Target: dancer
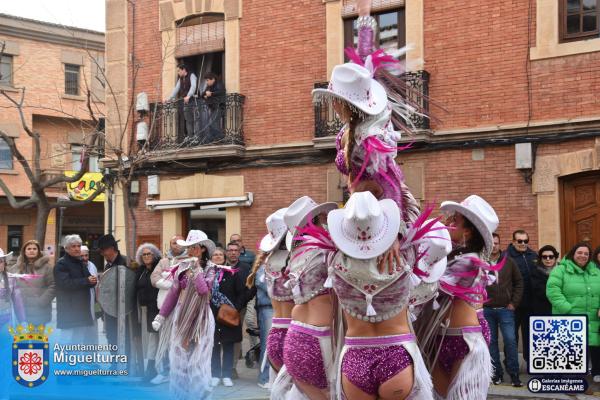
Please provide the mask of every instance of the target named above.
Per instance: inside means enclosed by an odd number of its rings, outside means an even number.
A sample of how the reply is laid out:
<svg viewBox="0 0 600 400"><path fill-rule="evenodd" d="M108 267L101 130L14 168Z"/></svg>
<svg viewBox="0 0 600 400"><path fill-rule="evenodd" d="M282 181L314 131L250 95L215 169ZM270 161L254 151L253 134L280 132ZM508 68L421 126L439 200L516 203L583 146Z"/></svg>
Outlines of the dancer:
<svg viewBox="0 0 600 400"><path fill-rule="evenodd" d="M266 219L267 228L269 233L263 237L259 246L260 250L269 254L265 262L265 276L267 283L268 291L273 307L272 327L268 334L266 347L267 359L274 371L274 375L279 372L283 364L283 350L284 342L291 320L292 311L294 304L291 289L287 283L289 278L286 269L289 256L289 252L286 247L284 239L288 231L283 218L287 208L283 208L276 211Z"/></svg>
<svg viewBox="0 0 600 400"><path fill-rule="evenodd" d="M338 208L337 204L332 202L319 205L307 196L303 196L291 204L284 216L284 220L290 233L288 244L291 251L288 269L295 305L292 311L292 321L284 343L284 362L286 371L293 379L295 385L287 396L292 399L307 397L311 399L328 399L330 395L330 383L333 378L334 355L332 337L334 314L334 301L329 289L324 287L328 275L327 250L310 244L311 236L328 235L324 227L328 211ZM279 398L275 386L271 398ZM294 393L299 390L302 394Z"/></svg>
<svg viewBox="0 0 600 400"><path fill-rule="evenodd" d="M412 267L417 261L417 254L414 245L407 246L401 241L400 263L396 264L391 272L379 273L378 258L386 253L397 239L401 221L400 210L392 199L377 200L369 191L353 193L344 209L331 211L328 216L328 225L333 241L339 250L330 262L329 272L347 324L345 342L340 358L337 395L349 399L431 399L431 381L410 326L407 309L412 279ZM409 230L409 235L416 238L431 229L432 224Z"/></svg>
<svg viewBox="0 0 600 400"><path fill-rule="evenodd" d="M415 130L411 118L416 115L424 116L424 108L410 99L415 97L406 81L405 68L397 59L380 49L376 50L373 42L377 26L376 20L369 15L371 0L358 0L358 49L346 48L346 54L352 62L336 66L333 70L328 89L313 89L314 102L324 102L332 105L344 126L336 138L337 155L335 161L337 168L348 180L348 187L351 192L369 190L379 199L386 198L394 200L402 212L402 220L406 223L416 220L419 214L419 206L403 181L403 174L395 160L397 153L397 143L401 137L400 132L394 131L395 127L410 134ZM397 248L393 256L398 258ZM407 50L401 49L400 56Z"/></svg>
<svg viewBox="0 0 600 400"><path fill-rule="evenodd" d="M446 201L441 204L441 210L449 214L446 221L455 247L450 255L446 271L440 280L440 295L435 304L419 321L418 335L423 349L430 363L436 398L449 400L468 399L478 400L486 398L492 375L492 366L490 356L477 310L486 299L485 287L493 278L488 275L488 271L502 269L503 261L493 267L483 260L488 260L493 244L492 234L499 224L497 215L491 206L479 196L472 195L460 203Z"/></svg>
<svg viewBox="0 0 600 400"><path fill-rule="evenodd" d="M212 263L207 262L216 245L201 230L191 230L185 241L178 239L177 244L187 248L188 258L179 262L174 272L175 276L174 282L158 314L151 325L156 331L160 330L167 317L174 311L171 330L169 355L170 369L170 391L176 399L209 399L211 392L211 360L215 323L210 308L211 289L215 275L215 269Z"/></svg>

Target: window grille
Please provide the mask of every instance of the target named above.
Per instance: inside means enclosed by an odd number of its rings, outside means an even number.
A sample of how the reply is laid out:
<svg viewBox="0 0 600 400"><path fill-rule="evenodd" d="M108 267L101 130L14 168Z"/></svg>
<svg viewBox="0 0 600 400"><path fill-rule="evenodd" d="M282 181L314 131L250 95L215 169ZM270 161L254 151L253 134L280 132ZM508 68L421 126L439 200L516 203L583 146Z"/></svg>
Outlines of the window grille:
<svg viewBox="0 0 600 400"><path fill-rule="evenodd" d="M79 95L79 80L80 66L77 65L65 64L65 94L72 95Z"/></svg>

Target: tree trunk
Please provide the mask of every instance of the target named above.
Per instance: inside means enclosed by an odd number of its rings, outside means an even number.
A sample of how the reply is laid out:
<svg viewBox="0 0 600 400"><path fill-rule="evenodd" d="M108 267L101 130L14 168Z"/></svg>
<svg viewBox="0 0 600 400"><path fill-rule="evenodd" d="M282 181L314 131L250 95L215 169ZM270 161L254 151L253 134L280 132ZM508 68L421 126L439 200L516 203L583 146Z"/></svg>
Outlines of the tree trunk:
<svg viewBox="0 0 600 400"><path fill-rule="evenodd" d="M47 205L38 203L37 206L36 229L35 233L35 237L39 244L43 248L45 244L45 239L47 224L48 217L50 212L50 208Z"/></svg>
<svg viewBox="0 0 600 400"><path fill-rule="evenodd" d="M123 200L123 205L125 229L125 251L127 255L130 259L134 259L135 251L136 251L135 244L135 231L130 223L129 218L131 217L132 211L130 205L129 196L130 186L127 181L122 181L121 184Z"/></svg>

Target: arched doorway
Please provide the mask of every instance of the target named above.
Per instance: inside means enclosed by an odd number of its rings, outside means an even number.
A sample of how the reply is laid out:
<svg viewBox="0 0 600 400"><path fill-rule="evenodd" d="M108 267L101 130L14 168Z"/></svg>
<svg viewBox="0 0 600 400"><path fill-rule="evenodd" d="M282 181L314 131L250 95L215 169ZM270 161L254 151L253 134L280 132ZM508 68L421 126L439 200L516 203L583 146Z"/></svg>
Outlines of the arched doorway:
<svg viewBox="0 0 600 400"><path fill-rule="evenodd" d="M600 244L600 172L596 171L595 172L572 175L561 178L561 203L562 247L564 255L574 245L581 241L589 242L593 248Z"/></svg>

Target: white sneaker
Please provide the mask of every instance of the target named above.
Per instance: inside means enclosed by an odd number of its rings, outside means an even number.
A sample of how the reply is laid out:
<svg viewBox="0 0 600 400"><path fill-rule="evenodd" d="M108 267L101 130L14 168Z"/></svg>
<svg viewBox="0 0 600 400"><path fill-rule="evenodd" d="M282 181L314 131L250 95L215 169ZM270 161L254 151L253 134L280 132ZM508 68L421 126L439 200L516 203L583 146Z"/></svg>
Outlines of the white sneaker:
<svg viewBox="0 0 600 400"><path fill-rule="evenodd" d="M219 385L220 383L220 378L214 377L212 377L211 382L211 386L215 387Z"/></svg>
<svg viewBox="0 0 600 400"><path fill-rule="evenodd" d="M600 383L600 375L596 375L593 377L593 381L596 383Z"/></svg>
<svg viewBox="0 0 600 400"><path fill-rule="evenodd" d="M271 388L270 382L265 382L267 383L257 383L257 385L261 388L265 389L270 390Z"/></svg>
<svg viewBox="0 0 600 400"><path fill-rule="evenodd" d="M169 381L169 378L166 376L161 375L163 374L159 374L149 382L155 385L159 385L165 383Z"/></svg>
<svg viewBox="0 0 600 400"><path fill-rule="evenodd" d="M234 385L231 379L232 378L222 378L223 384L226 387L233 387Z"/></svg>

